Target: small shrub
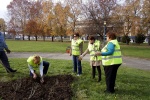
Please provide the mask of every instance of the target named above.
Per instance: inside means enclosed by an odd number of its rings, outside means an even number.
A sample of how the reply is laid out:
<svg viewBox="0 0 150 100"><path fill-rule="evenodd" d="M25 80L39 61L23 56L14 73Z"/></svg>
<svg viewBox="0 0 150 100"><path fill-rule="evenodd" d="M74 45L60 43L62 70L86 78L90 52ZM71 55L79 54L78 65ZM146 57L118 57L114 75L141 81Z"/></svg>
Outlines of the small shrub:
<svg viewBox="0 0 150 100"><path fill-rule="evenodd" d="M129 36L125 35L122 37L122 42L125 43L129 44L130 40Z"/></svg>
<svg viewBox="0 0 150 100"><path fill-rule="evenodd" d="M145 35L144 34L140 34L140 33L136 35L135 38L135 43L136 43L140 44L144 42L145 38Z"/></svg>

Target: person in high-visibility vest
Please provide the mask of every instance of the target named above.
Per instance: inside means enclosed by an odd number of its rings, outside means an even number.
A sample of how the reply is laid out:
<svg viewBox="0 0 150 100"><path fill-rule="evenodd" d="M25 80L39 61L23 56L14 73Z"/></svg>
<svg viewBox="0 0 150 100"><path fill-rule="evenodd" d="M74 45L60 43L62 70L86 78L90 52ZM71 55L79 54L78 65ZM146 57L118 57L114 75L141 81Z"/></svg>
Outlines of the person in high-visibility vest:
<svg viewBox="0 0 150 100"><path fill-rule="evenodd" d="M36 74L35 69L38 69L39 67L41 77L40 82L43 83L44 83L44 77L47 73L49 66L50 65L49 62L45 61L43 61L41 56L36 55L34 56L30 56L27 60L28 66L30 70L30 76L32 76L34 80L35 79L37 78L37 72Z"/></svg>
<svg viewBox="0 0 150 100"><path fill-rule="evenodd" d="M79 33L75 33L73 36L73 38L71 42L70 57L72 54L73 64L73 72L78 74L76 75L79 76L82 74L82 69L81 62L78 58L80 54L81 55L83 52L83 40L79 38Z"/></svg>
<svg viewBox="0 0 150 100"><path fill-rule="evenodd" d="M79 58L81 61L82 59L89 51L90 55L90 65L92 69L92 74L93 80L95 78L96 70L97 67L98 75L98 82L102 81L101 80L101 67L100 69L101 61L102 59L100 55L96 56L98 55L95 55L96 52L100 52L101 48L100 50L101 45L100 41L95 39L95 37L94 36L90 36L89 39L88 47L85 51Z"/></svg>
<svg viewBox="0 0 150 100"><path fill-rule="evenodd" d="M103 65L106 78L106 85L107 87L105 91L103 92L110 93L114 93L115 91L114 86L115 88L115 83L117 72L117 71L119 67L122 63L122 58L120 46L116 38L116 34L112 32L109 32L106 34L107 38L107 42L108 42L103 48L101 51L102 52L97 52L96 55L102 55L102 65Z"/></svg>

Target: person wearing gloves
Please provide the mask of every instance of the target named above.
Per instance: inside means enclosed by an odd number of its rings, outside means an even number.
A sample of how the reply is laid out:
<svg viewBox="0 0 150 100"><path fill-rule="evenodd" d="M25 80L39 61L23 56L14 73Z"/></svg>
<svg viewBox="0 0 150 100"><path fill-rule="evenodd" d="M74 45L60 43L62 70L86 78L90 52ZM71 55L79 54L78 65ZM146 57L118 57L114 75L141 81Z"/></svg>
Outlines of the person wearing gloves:
<svg viewBox="0 0 150 100"><path fill-rule="evenodd" d="M8 58L5 52L5 49L8 54L11 52L8 48L8 47L5 42L5 40L2 33L0 31L0 58L1 62L0 60L1 63L5 68L8 73L13 73L17 71L18 70L15 70L10 67L10 62L9 64Z"/></svg>
<svg viewBox="0 0 150 100"><path fill-rule="evenodd" d="M41 83L44 83L44 77L47 73L49 66L50 65L49 62L47 62L42 60L42 57L41 57L37 55L33 56L30 56L27 60L28 66L30 70L30 76L34 77L32 78L35 79L37 78L37 74L36 74L34 69L39 68L40 72L41 79L40 80Z"/></svg>
<svg viewBox="0 0 150 100"><path fill-rule="evenodd" d="M82 69L81 62L78 58L83 52L83 41L81 38L80 40L79 33L75 33L73 36L73 38L71 42L70 57L72 54L73 66L73 72L78 74L76 75L79 76L82 74Z"/></svg>
<svg viewBox="0 0 150 100"><path fill-rule="evenodd" d="M119 67L122 63L122 57L121 53L120 46L116 38L116 34L112 32L108 32L106 35L107 37L107 43L103 49L102 48L101 52L96 52L95 55L101 55L102 57L102 65L103 65L106 78L106 90L103 92L110 93L114 93L115 91L114 86L115 88L115 81L116 79L117 71Z"/></svg>
<svg viewBox="0 0 150 100"><path fill-rule="evenodd" d="M90 65L92 69L92 77L95 78L96 70L97 67L98 75L98 82L102 81L101 80L101 67L100 69L101 61L101 56L99 55L95 55L95 53L100 51L100 45L101 45L99 40L95 40L95 37L91 36L90 35L89 40L88 47L85 51L79 58L81 61L82 59L89 51L90 55Z"/></svg>

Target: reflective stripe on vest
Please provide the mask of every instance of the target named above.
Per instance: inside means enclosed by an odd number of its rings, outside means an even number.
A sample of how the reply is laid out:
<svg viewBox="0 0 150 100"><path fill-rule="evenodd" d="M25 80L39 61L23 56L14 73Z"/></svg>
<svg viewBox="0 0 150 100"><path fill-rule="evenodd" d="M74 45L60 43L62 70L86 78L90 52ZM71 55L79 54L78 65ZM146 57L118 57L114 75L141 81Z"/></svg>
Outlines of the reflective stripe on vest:
<svg viewBox="0 0 150 100"><path fill-rule="evenodd" d="M115 46L115 50L113 54L108 56L102 56L102 63L104 66L117 64L121 64L122 62L122 58L121 53L120 46L117 40L111 40L110 42L114 44ZM102 52L107 52L107 47L109 43L109 41L106 46L102 49Z"/></svg>
<svg viewBox="0 0 150 100"><path fill-rule="evenodd" d="M75 41L73 38L71 43L72 49L72 55L80 55L80 51L79 46L82 41L83 43L83 40L79 39Z"/></svg>
<svg viewBox="0 0 150 100"><path fill-rule="evenodd" d="M96 40L95 40L94 44L90 44L89 42L88 47L90 54L90 61L100 61L102 59L101 56L95 56L95 52L99 52L100 50L100 41Z"/></svg>

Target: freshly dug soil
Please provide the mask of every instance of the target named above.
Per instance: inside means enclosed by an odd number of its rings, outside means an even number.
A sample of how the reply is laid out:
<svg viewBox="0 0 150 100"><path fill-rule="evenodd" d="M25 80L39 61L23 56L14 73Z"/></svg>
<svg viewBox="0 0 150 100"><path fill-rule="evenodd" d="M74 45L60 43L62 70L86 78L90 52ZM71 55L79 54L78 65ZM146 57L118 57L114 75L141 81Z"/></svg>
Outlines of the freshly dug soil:
<svg viewBox="0 0 150 100"><path fill-rule="evenodd" d="M73 93L71 89L71 83L73 82L74 78L73 76L69 75L59 75L55 76L48 76L44 78L45 82L43 83L44 84L40 83L40 78L38 78L35 80L30 77L28 78L19 79L14 81L8 82L0 82L0 99L5 100L71 100Z"/></svg>

